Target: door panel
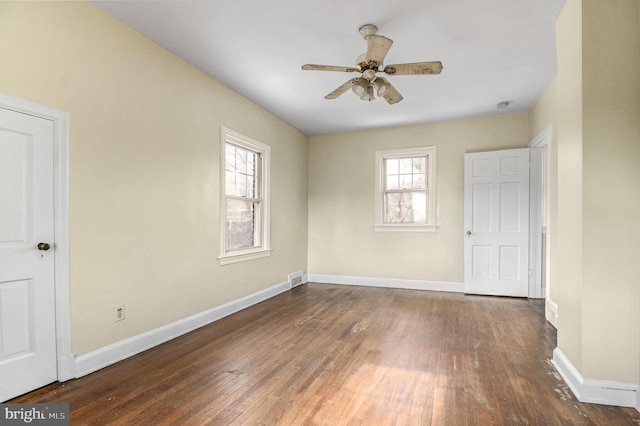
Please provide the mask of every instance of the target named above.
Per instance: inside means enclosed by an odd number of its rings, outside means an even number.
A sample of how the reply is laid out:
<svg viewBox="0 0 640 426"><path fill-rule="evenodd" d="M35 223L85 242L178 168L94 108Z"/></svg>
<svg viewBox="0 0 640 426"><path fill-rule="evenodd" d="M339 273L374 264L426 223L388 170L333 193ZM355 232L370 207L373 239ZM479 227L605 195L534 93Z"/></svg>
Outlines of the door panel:
<svg viewBox="0 0 640 426"><path fill-rule="evenodd" d="M491 263L492 265L491 256L491 246L474 245L472 248L472 272L471 277L477 279L489 279L491 276Z"/></svg>
<svg viewBox="0 0 640 426"><path fill-rule="evenodd" d="M520 197L519 193L521 182L512 182L504 183L500 183L500 232L519 232L521 228L520 221L520 212L519 203Z"/></svg>
<svg viewBox="0 0 640 426"><path fill-rule="evenodd" d="M13 282L5 283L0 287L0 326L1 324L0 335L1 340L0 345L1 352L0 355L0 360L7 360L30 353L32 345L29 338L33 335L33 324L30 313L31 307L29 301L33 298L31 280L22 280Z"/></svg>
<svg viewBox="0 0 640 426"><path fill-rule="evenodd" d="M465 293L526 297L528 293L528 226L529 194L529 148L466 154L465 161Z"/></svg>
<svg viewBox="0 0 640 426"><path fill-rule="evenodd" d="M475 214L472 215L473 225L473 229L478 231L491 232L491 184L476 184L472 186L472 201L473 205L472 210Z"/></svg>
<svg viewBox="0 0 640 426"><path fill-rule="evenodd" d="M0 108L0 378L0 402L47 384L57 379L55 319L54 266L53 145L53 121ZM39 242L50 243L50 250L38 250Z"/></svg>

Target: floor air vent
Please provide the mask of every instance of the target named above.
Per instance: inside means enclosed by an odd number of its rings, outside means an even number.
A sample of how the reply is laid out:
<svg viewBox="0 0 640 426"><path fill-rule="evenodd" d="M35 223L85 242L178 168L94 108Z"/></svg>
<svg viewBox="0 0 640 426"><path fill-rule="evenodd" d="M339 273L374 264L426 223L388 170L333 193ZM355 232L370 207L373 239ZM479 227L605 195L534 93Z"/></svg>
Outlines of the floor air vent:
<svg viewBox="0 0 640 426"><path fill-rule="evenodd" d="M297 271L288 275L288 281L290 285L290 288L293 288L302 284L303 271Z"/></svg>

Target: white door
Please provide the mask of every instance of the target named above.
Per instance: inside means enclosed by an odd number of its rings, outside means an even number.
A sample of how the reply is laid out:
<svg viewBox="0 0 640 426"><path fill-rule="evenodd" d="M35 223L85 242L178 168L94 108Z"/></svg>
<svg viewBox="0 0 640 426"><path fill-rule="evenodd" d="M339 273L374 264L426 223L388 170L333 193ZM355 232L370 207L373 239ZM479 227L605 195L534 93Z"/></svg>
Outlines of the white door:
<svg viewBox="0 0 640 426"><path fill-rule="evenodd" d="M465 293L523 297L528 297L529 205L529 148L465 154L464 212L465 236L464 257Z"/></svg>
<svg viewBox="0 0 640 426"><path fill-rule="evenodd" d="M0 108L0 382L0 401L4 401L57 380L54 274L54 246L53 137L54 126L52 121Z"/></svg>

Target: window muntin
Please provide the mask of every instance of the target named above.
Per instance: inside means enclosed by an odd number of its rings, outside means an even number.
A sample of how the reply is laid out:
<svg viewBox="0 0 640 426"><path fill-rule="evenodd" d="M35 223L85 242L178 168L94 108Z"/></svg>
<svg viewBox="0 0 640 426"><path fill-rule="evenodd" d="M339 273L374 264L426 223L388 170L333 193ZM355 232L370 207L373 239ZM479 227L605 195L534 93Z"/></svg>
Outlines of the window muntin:
<svg viewBox="0 0 640 426"><path fill-rule="evenodd" d="M221 203L221 253L220 260L223 265L270 255L269 203L268 196L269 192L268 179L270 147L225 128L222 130L222 155L221 192L223 196Z"/></svg>
<svg viewBox="0 0 640 426"><path fill-rule="evenodd" d="M376 215L375 230L380 231L418 231L427 232L436 230L435 205L435 147L376 151Z"/></svg>

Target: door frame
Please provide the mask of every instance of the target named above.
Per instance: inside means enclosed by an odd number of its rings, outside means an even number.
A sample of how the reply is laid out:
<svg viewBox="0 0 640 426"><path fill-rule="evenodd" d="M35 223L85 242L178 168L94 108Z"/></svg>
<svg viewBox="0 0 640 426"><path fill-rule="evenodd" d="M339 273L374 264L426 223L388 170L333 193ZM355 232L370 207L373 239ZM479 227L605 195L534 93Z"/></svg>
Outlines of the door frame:
<svg viewBox="0 0 640 426"><path fill-rule="evenodd" d="M530 246L529 253L529 298L547 298L543 292L542 281L542 230L543 214L542 209L544 192L543 183L543 179L549 179L544 175L543 164L543 148L548 145L551 132L551 126L548 126L529 142L528 146L530 149L530 194L529 231L530 235L529 242ZM544 290L548 292L548 285Z"/></svg>
<svg viewBox="0 0 640 426"><path fill-rule="evenodd" d="M71 339L70 294L69 247L68 199L69 189L69 113L33 102L0 93L0 107L5 109L46 119L54 122L54 133L53 137L54 151L54 230L55 264L54 280L55 298L57 377L58 381L66 381L75 377L75 360L72 352Z"/></svg>

